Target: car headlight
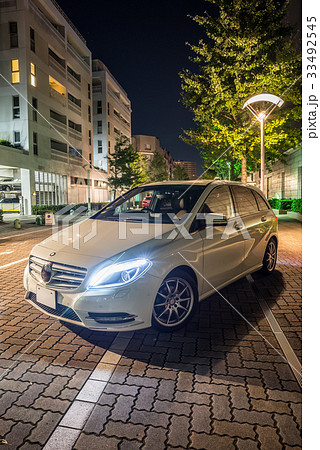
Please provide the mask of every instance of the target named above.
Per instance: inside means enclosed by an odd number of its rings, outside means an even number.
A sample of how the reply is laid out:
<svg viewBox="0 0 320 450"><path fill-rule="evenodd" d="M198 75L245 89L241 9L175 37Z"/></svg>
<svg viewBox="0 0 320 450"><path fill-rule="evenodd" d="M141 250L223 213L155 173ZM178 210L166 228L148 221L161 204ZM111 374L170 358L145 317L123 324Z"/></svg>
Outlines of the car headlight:
<svg viewBox="0 0 320 450"><path fill-rule="evenodd" d="M152 264L149 260L145 259L136 259L109 265L101 269L93 275L89 281L89 288L97 288L112 287L123 286L133 282L139 278L150 268Z"/></svg>

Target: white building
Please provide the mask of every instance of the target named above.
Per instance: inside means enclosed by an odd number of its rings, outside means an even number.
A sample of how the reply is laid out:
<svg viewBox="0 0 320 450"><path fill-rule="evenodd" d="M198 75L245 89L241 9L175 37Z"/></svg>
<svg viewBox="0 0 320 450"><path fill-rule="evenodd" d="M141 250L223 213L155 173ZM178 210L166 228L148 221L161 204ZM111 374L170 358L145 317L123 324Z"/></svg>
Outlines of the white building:
<svg viewBox="0 0 320 450"><path fill-rule="evenodd" d="M92 63L93 106L93 141L94 157L93 161L94 165L108 172L108 162L107 157L108 153L113 153L117 139L121 136L127 137L131 143L131 103L125 91L117 81L102 61L94 59Z"/></svg>
<svg viewBox="0 0 320 450"><path fill-rule="evenodd" d="M61 204L69 202L81 203L87 201L87 167L81 167L92 160L92 99L91 76L91 53L87 47L84 39L54 0L12 0L0 2L0 73L5 77L0 79L0 140L8 141L13 147L0 145L0 180L10 176L21 181L21 193L16 189L15 195L23 195L24 213L31 213L31 204ZM106 196L105 174L91 170L91 201L104 201ZM0 195L4 195L0 189Z"/></svg>

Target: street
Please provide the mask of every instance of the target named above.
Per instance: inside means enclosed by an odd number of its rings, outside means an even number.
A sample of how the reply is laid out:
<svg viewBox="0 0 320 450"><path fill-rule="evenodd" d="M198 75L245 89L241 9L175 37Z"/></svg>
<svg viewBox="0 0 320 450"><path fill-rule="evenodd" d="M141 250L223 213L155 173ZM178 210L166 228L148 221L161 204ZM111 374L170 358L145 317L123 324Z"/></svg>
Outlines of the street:
<svg viewBox="0 0 320 450"><path fill-rule="evenodd" d="M50 228L26 226L22 230L0 229L0 306L1 310L0 403L0 437L8 442L7 449L100 449L230 449L270 449L301 448L301 393L299 369L294 361L301 361L301 223L280 215L279 222L279 249L277 269L270 277L256 273L229 286L200 304L199 310L188 326L175 333L160 333L152 329L121 333L99 333L61 322L45 315L24 301L23 274L30 249L50 234Z"/></svg>

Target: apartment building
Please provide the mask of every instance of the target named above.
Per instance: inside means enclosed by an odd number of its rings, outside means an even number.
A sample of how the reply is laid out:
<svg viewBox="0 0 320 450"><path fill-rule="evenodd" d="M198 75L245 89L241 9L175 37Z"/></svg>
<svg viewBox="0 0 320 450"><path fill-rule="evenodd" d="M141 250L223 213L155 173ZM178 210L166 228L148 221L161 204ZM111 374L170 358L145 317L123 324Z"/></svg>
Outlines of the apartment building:
<svg viewBox="0 0 320 450"><path fill-rule="evenodd" d="M175 160L175 165L179 165L183 167L188 175L188 176L190 180L197 179L198 177L197 173L197 169L196 162L180 160L176 161Z"/></svg>
<svg viewBox="0 0 320 450"><path fill-rule="evenodd" d="M94 165L108 172L108 164L107 155L114 152L116 140L122 136L128 138L131 143L131 103L126 92L117 81L102 61L95 59L92 62L93 115L93 157Z"/></svg>
<svg viewBox="0 0 320 450"><path fill-rule="evenodd" d="M166 170L169 174L169 179L172 179L172 174L174 166L174 161L170 153L165 149L161 147L160 140L156 136L140 135L134 135L132 138L132 142L135 149L148 159L151 160L155 151L163 155L166 161Z"/></svg>
<svg viewBox="0 0 320 450"><path fill-rule="evenodd" d="M84 39L56 2L52 0L0 0L0 73L5 77L0 79L0 184L4 177L11 177L17 180L15 191L3 193L0 185L0 195L18 195L22 197L24 213L30 214L32 204L58 204L86 202L88 189L87 170L92 159L93 124L92 119L91 53ZM91 170L90 185L92 201L104 201L106 197L106 173ZM20 193L17 187L17 183L21 183Z"/></svg>

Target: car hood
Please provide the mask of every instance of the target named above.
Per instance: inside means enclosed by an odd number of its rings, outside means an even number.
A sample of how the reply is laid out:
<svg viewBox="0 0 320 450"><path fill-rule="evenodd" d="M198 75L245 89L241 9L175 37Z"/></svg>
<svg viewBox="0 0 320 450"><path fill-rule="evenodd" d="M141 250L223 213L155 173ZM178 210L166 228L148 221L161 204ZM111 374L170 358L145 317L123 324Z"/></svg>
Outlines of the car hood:
<svg viewBox="0 0 320 450"><path fill-rule="evenodd" d="M63 229L46 239L37 246L43 255L43 251L38 247L51 251L48 253L55 253L55 259L58 260L59 253L67 257L66 260L74 259L75 263L80 263L81 255L97 262L102 259L104 260L142 244L148 242L149 248L152 240L157 248L176 226L172 224L162 224L162 230L158 229L155 224L145 224L130 222L122 222L106 221L90 219L86 219L67 228ZM75 258L79 255L79 261ZM33 250L32 254L36 253Z"/></svg>

